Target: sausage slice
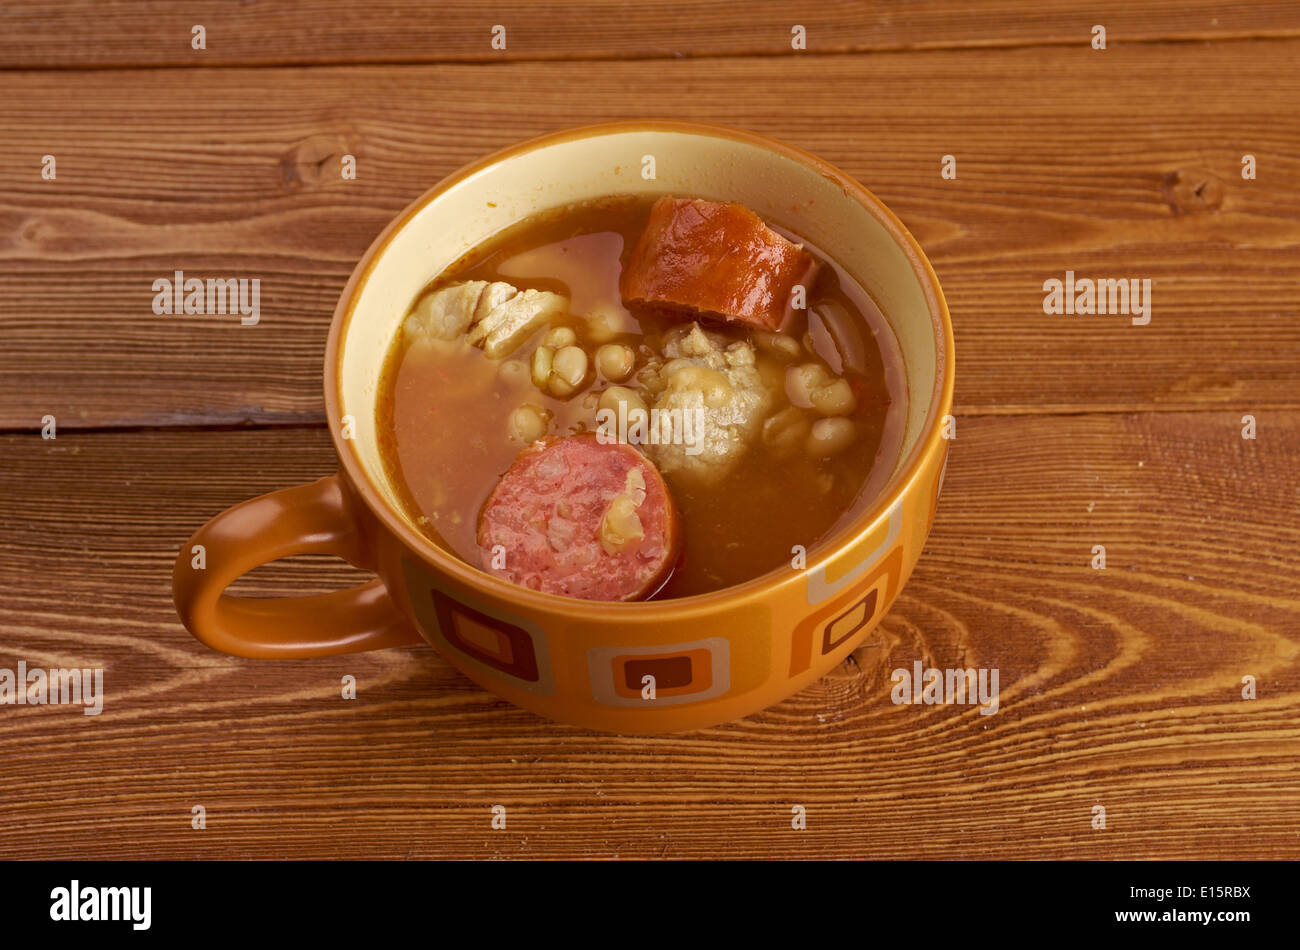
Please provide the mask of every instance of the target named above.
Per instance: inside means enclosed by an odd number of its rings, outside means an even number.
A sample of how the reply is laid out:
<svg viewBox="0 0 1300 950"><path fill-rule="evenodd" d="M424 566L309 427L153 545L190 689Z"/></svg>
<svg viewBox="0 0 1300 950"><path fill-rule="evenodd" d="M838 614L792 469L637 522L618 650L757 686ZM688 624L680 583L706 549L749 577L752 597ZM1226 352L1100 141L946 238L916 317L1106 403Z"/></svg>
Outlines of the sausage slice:
<svg viewBox="0 0 1300 950"><path fill-rule="evenodd" d="M601 443L593 432L580 435L542 440L523 450L489 496L480 514L477 537L483 569L501 578L543 592L591 600L630 601L648 598L664 584L676 563L681 543L677 512L663 480L654 466L636 449L624 443Z"/></svg>
<svg viewBox="0 0 1300 950"><path fill-rule="evenodd" d="M790 313L793 288L800 284L809 289L819 265L803 248L769 229L756 214L741 204L668 197L655 201L646 226L632 250L620 278L620 292L626 303L654 305L699 316L745 323L771 331L780 330Z"/></svg>

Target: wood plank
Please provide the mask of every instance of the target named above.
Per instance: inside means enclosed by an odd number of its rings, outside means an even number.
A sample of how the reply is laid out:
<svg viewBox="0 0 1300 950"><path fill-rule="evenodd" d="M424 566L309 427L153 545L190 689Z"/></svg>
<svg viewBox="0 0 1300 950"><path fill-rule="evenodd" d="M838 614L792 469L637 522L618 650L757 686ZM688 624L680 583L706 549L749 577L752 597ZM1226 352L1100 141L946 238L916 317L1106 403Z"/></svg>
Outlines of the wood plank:
<svg viewBox="0 0 1300 950"><path fill-rule="evenodd" d="M1119 48L1102 53L1054 48L968 53L670 61L654 66L609 62L596 72L574 63L260 70L0 73L0 229L0 427L33 428L49 412L63 424L88 426L321 421L320 370L329 315L351 269L374 235L411 199L468 160L544 130L638 113L718 120L770 134L820 154L873 188L916 234L937 268L955 318L958 360L957 407L963 414L1095 410L1297 407L1300 327L1295 291L1300 275L1300 126L1294 120L1300 40L1255 45L1244 62L1240 46ZM260 277L263 322L245 329L233 318L157 317L150 311L152 281L180 269L191 275ZM1045 316L1042 283L1068 270L1084 275L1153 280L1151 325L1136 328L1123 316ZM344 183L328 171L345 151L358 156L359 180ZM40 155L57 155L58 180L41 181ZM958 180L940 180L940 156L957 155ZM1241 180L1241 154L1257 155L1259 179Z"/></svg>
<svg viewBox="0 0 1300 950"><path fill-rule="evenodd" d="M244 661L210 653L182 631L170 607L169 574L175 550L202 519L251 494L320 476L334 468L324 429L88 433L0 436L1 665L105 666L107 702L97 718L63 706L0 708L0 760L5 761L5 793L0 799L0 857L95 858L614 856L1211 858L1237 852L1248 839L1252 858L1300 858L1300 599L1294 585L1300 566L1300 412L1261 413L1257 441L1244 441L1232 412L974 418L961 422L934 531L918 569L879 631L837 672L761 716L680 737L619 738L546 723L490 697L423 648L313 661ZM999 668L1000 710L891 704L889 670L920 660L928 666ZM278 594L345 579L276 566L245 590ZM358 677L359 699L343 702L337 692L344 673ZM508 830L490 831L490 805L508 806ZM808 808L808 831L790 831L791 804ZM1089 569L1093 544L1107 546L1107 570ZM205 805L208 829L190 830L190 808ZM1107 807L1108 830L1090 829L1093 805ZM1240 698L1242 676L1257 677L1258 699Z"/></svg>
<svg viewBox="0 0 1300 950"><path fill-rule="evenodd" d="M982 3L832 0L792 3L781 0L753 0L744 4L670 0L653 3L541 2L501 0L488 6L464 1L431 5L413 0L358 4L345 0L281 0L275 3L190 2L182 8L149 0L118 0L107 15L102 0L69 0L53 5L35 0L11 0L0 8L0 66L21 67L472 61L793 53L790 34L795 23L806 27L808 52L836 52L1039 44L1089 44L1094 23L1107 26L1109 44L1300 35L1300 11L1284 0L1227 5L1213 0L1160 0L1139 4L1110 0L1095 0L1082 12L1066 0L1051 0L1029 6L1009 0ZM193 25L206 28L206 50L191 49ZM506 26L506 50L491 47L492 27Z"/></svg>

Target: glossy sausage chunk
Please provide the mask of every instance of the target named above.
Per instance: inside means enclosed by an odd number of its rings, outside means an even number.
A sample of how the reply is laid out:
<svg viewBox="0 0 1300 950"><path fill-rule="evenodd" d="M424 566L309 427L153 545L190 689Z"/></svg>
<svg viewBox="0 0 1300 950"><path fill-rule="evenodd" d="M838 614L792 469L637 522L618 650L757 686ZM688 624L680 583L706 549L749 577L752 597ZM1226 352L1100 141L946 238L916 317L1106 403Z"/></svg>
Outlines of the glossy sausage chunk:
<svg viewBox="0 0 1300 950"><path fill-rule="evenodd" d="M542 440L522 451L488 498L480 514L477 538L483 568L499 577L543 592L592 600L627 601L646 599L661 587L675 566L681 542L678 516L663 479L653 465L637 450L623 443L601 444L593 433Z"/></svg>
<svg viewBox="0 0 1300 950"><path fill-rule="evenodd" d="M667 197L654 202L646 225L621 272L620 289L624 302L657 306L697 316L740 322L768 330L780 330L791 311L792 291L797 284L809 289L818 264L805 250L768 228L756 214L740 204Z"/></svg>

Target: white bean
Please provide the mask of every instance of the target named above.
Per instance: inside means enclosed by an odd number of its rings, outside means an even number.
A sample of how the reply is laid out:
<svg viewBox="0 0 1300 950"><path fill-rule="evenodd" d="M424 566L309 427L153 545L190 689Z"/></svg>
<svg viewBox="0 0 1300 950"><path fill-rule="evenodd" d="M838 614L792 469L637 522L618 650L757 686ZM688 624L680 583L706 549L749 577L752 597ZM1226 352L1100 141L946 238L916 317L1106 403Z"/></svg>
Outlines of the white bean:
<svg viewBox="0 0 1300 950"><path fill-rule="evenodd" d="M571 327L558 326L549 330L543 339L543 344L555 349L576 344L577 338L575 331Z"/></svg>
<svg viewBox="0 0 1300 950"><path fill-rule="evenodd" d="M792 337L779 333L763 330L755 330L754 339L759 348L783 360L794 360L800 356L800 344Z"/></svg>
<svg viewBox="0 0 1300 950"><path fill-rule="evenodd" d="M806 450L809 455L816 458L825 458L842 452L853 442L855 435L855 425L849 420L841 417L822 418L813 423L805 444Z"/></svg>
<svg viewBox="0 0 1300 950"><path fill-rule="evenodd" d="M618 412L619 403L626 403L625 416L630 419L634 410L647 411L645 402L635 390L622 386L612 386L601 394L598 405L598 409Z"/></svg>
<svg viewBox="0 0 1300 950"><path fill-rule="evenodd" d="M535 405L526 403L515 409L508 418L508 430L510 438L517 442L527 445L546 435L552 413Z"/></svg>
<svg viewBox="0 0 1300 950"><path fill-rule="evenodd" d="M811 396L813 407L821 414L825 416L842 416L851 413L856 406L856 400L851 387L847 380L839 378L833 380L824 386L812 391Z"/></svg>
<svg viewBox="0 0 1300 950"><path fill-rule="evenodd" d="M850 414L856 406L856 399L847 380L833 376L825 366L819 363L804 363L786 370L785 390L791 403L800 408L813 408L823 416L838 416Z"/></svg>
<svg viewBox="0 0 1300 950"><path fill-rule="evenodd" d="M805 443L810 431L810 424L803 410L793 406L789 406L764 421L762 433L763 442L779 457L786 457L795 453Z"/></svg>
<svg viewBox="0 0 1300 950"><path fill-rule="evenodd" d="M631 348L625 345L612 343L600 346L597 350L595 356L596 367L604 378L614 382L620 382L626 379L631 373L635 364L635 354Z"/></svg>
<svg viewBox="0 0 1300 950"><path fill-rule="evenodd" d="M540 389L546 389L552 369L554 351L548 346L539 346L534 352L532 359L531 371L533 383Z"/></svg>
<svg viewBox="0 0 1300 950"><path fill-rule="evenodd" d="M813 407L813 392L825 386L832 380L824 365L817 363L805 363L789 368L786 372L786 394L793 405L805 409Z"/></svg>
<svg viewBox="0 0 1300 950"><path fill-rule="evenodd" d="M555 395L563 397L571 394L579 388L586 375L588 367L588 357L584 350L576 346L566 346L555 353L549 385L551 390Z"/></svg>

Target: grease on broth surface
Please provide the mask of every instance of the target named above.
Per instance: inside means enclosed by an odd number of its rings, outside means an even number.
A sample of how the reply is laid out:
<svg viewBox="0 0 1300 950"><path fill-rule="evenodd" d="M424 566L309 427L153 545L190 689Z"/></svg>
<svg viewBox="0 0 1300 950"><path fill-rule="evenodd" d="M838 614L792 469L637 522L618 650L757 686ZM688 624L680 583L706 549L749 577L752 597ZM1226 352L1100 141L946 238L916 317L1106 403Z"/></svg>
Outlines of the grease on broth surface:
<svg viewBox="0 0 1300 950"><path fill-rule="evenodd" d="M484 243L439 276L421 294L467 280L499 281L569 297L568 312L552 319L504 359L493 359L464 339L405 341L400 331L394 340L381 378L376 418L384 467L412 522L436 543L478 567L477 518L486 499L524 446L510 435L520 406L532 406L552 436L593 430L599 394L614 384L638 386L637 372L662 359L663 346L693 320L645 307L628 310L619 297L621 264L644 227L654 198L637 196L583 203L527 219ZM820 541L860 515L887 481L900 449L905 392L902 363L892 332L866 291L830 259L802 241L821 267L808 293L808 311L793 313L779 340L745 325L702 321L700 326L726 343L745 341L754 346L756 370L773 397L767 419L786 411L798 431L781 441L779 417L767 427L773 438L757 438L728 476L714 483L663 473L681 517L684 554L655 600L720 590L790 564L796 545L814 553ZM833 438L835 428L853 430L850 447L828 458L810 455L801 422L816 418L814 410L790 409L790 398L802 399L798 378L791 384L791 367L818 363L852 391L854 409L817 430ZM566 328L592 360L581 389L564 398L538 388L531 373L533 353L556 327ZM594 354L604 344L622 344L634 353L637 367L630 379L606 379Z"/></svg>

